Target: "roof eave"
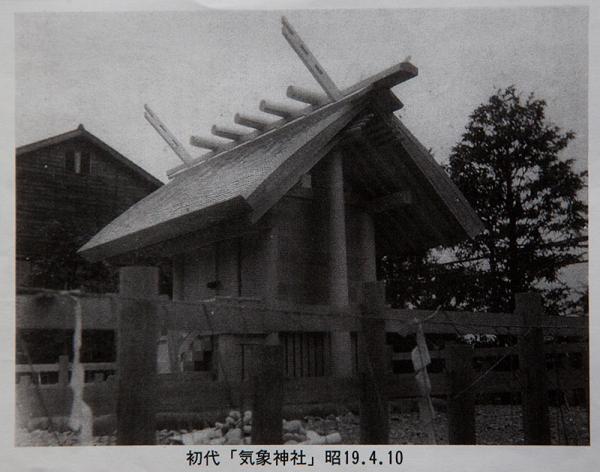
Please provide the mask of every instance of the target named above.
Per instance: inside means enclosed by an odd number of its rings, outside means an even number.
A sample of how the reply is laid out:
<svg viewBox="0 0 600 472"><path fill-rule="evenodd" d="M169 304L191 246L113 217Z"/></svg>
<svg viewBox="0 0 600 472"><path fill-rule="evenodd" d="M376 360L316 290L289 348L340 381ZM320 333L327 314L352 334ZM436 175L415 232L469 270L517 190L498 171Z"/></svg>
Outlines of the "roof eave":
<svg viewBox="0 0 600 472"><path fill-rule="evenodd" d="M79 125L76 129L54 136L28 144L20 146L16 148L16 156L20 156L46 147L56 145L75 138L83 138L87 139L110 154L115 159L152 185L157 188L163 185L161 181L149 173L93 134L84 128L83 125Z"/></svg>
<svg viewBox="0 0 600 472"><path fill-rule="evenodd" d="M146 248L181 236L190 233L198 231L229 219L242 218L249 215L252 209L243 197L239 196L203 209L123 236L119 238L102 241L104 235L102 230L77 251L88 261L94 262L137 251L142 251ZM104 228L112 227L111 223ZM181 252L185 252L184 247Z"/></svg>

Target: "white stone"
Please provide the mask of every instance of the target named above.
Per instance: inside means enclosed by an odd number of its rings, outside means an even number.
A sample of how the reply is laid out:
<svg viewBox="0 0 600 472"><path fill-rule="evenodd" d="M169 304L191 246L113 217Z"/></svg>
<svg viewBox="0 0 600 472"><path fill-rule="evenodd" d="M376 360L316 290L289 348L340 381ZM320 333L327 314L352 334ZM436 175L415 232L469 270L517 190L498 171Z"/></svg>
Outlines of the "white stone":
<svg viewBox="0 0 600 472"><path fill-rule="evenodd" d="M283 431L286 432L290 433L304 431L303 429L302 422L299 420L285 421L284 419L283 426Z"/></svg>
<svg viewBox="0 0 600 472"><path fill-rule="evenodd" d="M236 428L228 431L225 436L225 443L229 445L234 444L241 444L242 442L242 430L238 428Z"/></svg>
<svg viewBox="0 0 600 472"><path fill-rule="evenodd" d="M233 418L234 417L228 416L225 421L225 424L231 426L235 426L237 422L238 421Z"/></svg>
<svg viewBox="0 0 600 472"><path fill-rule="evenodd" d="M341 444L342 440L340 433L336 432L325 436L325 443L328 444Z"/></svg>

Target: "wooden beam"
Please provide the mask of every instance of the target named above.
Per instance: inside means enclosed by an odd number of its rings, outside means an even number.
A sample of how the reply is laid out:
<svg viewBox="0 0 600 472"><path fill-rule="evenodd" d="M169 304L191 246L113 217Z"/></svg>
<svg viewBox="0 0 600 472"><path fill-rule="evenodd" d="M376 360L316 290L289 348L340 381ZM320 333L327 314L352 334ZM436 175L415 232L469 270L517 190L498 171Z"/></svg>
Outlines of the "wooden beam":
<svg viewBox="0 0 600 472"><path fill-rule="evenodd" d="M358 254L360 254L359 263L361 280L364 282L373 282L377 280L376 267L376 253L375 232L373 218L367 212L361 211L357 216L359 230L357 234L359 241L359 245Z"/></svg>
<svg viewBox="0 0 600 472"><path fill-rule="evenodd" d="M543 320L544 316L541 294L535 293L516 293L515 298L515 314L522 317L523 327L521 336L519 338L519 367L522 377L522 417L525 445L551 445L551 436L546 366Z"/></svg>
<svg viewBox="0 0 600 472"><path fill-rule="evenodd" d="M328 229L329 265L329 302L332 306L343 308L349 304L348 275L346 244L345 204L344 200L343 157L342 152L338 149L333 149L327 159L323 174L326 180L327 189Z"/></svg>
<svg viewBox="0 0 600 472"><path fill-rule="evenodd" d="M204 372L187 372L176 374L162 374L156 376L156 398L157 424L167 418L180 420L188 415L209 419L216 411L221 418L233 407L227 400L232 399L233 405L251 405L254 386L252 381L208 381ZM325 404L347 405L360 401L361 387L357 377L342 378L324 377L287 378L284 382L284 413L297 412L298 405ZM100 409L102 414L113 413L115 399L114 376L110 376L105 383L85 383L84 397L96 413ZM386 375L382 380L384 395L391 399L419 396L414 380L414 374L406 374ZM492 372L486 375L485 382L479 382L473 387L479 393L493 393L518 391L519 384L514 372ZM39 386L43 392L50 415L69 415L70 401L63 401L61 393L66 390L67 400L71 395L70 388L55 384L43 384ZM35 385L25 385L28 376L23 376L16 385L18 402L29 407L21 409L35 417L44 415L38 401L28 400L34 393ZM551 388L566 390L584 387L589 383L581 371L561 369L559 383L555 385L553 372L549 377ZM439 396L448 395L449 387L445 373L430 375L432 394ZM30 372L28 365L26 372Z"/></svg>
<svg viewBox="0 0 600 472"><path fill-rule="evenodd" d="M377 187L380 187L379 179L370 166L366 164L363 154L366 153L370 156L373 151L366 147L364 140L359 139L352 145L346 145L345 149L352 157L351 161L353 165L349 167L349 177L359 183L368 197L377 198L372 183L373 179L377 181ZM395 251L402 251L406 248L414 249L415 242L410 238L405 235L402 228L398 228L393 219L381 218L377 221L374 221L376 230L375 233L381 250L393 253ZM349 203L364 208L364 203L350 195L350 199ZM382 225L396 227L388 232L381 229Z"/></svg>
<svg viewBox="0 0 600 472"><path fill-rule="evenodd" d="M349 95L366 88L371 90L388 88L411 78L417 75L418 71L416 67L409 63L404 62L389 68L382 72L360 82L348 88L343 91L343 96ZM284 105L261 100L259 107L261 111L283 118L283 122L279 121L268 124L267 128L259 131L268 131L285 124L285 121L309 114L314 110L314 106L309 106L302 109L295 109ZM396 110L402 108L403 104L390 92L379 97L375 101L378 109L383 112L391 112ZM189 165L181 165L167 171L167 175L170 179L190 165L194 165L204 161L210 157L214 157L213 153L193 159ZM255 138L260 134L249 133L239 141L246 142ZM219 154L236 146L231 143L225 147L218 150ZM236 141L233 144L240 142Z"/></svg>
<svg viewBox="0 0 600 472"><path fill-rule="evenodd" d="M171 148L186 166L191 166L193 158L183 146L158 117L150 108L147 104L144 105L145 111L144 116L146 119Z"/></svg>
<svg viewBox="0 0 600 472"><path fill-rule="evenodd" d="M374 91L371 95L374 103L380 110L390 113L397 111L403 108L404 105L390 89L379 89Z"/></svg>
<svg viewBox="0 0 600 472"><path fill-rule="evenodd" d="M372 171L372 178L379 182L378 187L391 193L398 191L398 187L411 190L414 207L396 207L398 220L390 219L389 223L395 226L399 226L398 230L406 234L408 243L417 250L458 241L463 233L455 229L455 219L447 212L443 203L440 199L434 198L435 194L427 182L420 175L416 173L414 168L397 161L398 146L405 145L380 117L381 111L375 107L378 118L366 125L363 131L363 137L357 141L360 145L367 152L368 160L359 155L354 161L363 168L362 174L367 175ZM400 253L405 251L399 245ZM391 113L386 114L393 117Z"/></svg>
<svg viewBox="0 0 600 472"><path fill-rule="evenodd" d="M440 166L429 152L395 115L374 107L376 112L380 118L400 140L401 144L409 158L430 185L435 193L439 196L448 212L456 223L460 225L467 236L473 238L485 228L483 224L464 196Z"/></svg>
<svg viewBox="0 0 600 472"><path fill-rule="evenodd" d="M375 149L369 145L369 140L360 139L352 146L346 146L353 152L352 167L352 178L361 183L360 186L372 200L379 197L375 190L385 193L393 193L399 190L397 181L402 181L392 177L394 168L382 167L378 164L379 156ZM417 250L422 242L414 233L408 232L405 224L396 218L375 218L376 234L388 251L402 253ZM410 175L402 168L401 175ZM403 167L402 163L396 164Z"/></svg>
<svg viewBox="0 0 600 472"><path fill-rule="evenodd" d="M73 329L75 322L75 315L73 305L70 301L68 295L56 294L52 297L49 293L47 297L42 298L35 295L16 295L16 328L21 329ZM114 330L117 322L116 314L112 305L111 296L103 295L96 295L92 297L84 297L80 299L82 311L82 326L84 330L92 329L105 330Z"/></svg>
<svg viewBox="0 0 600 472"><path fill-rule="evenodd" d="M376 199L365 202L365 209L371 213L379 213L391 210L400 206L405 206L413 203L412 193L408 190L403 190Z"/></svg>
<svg viewBox="0 0 600 472"><path fill-rule="evenodd" d="M384 390L385 380L388 374L386 366L388 359L386 351L386 339L384 314L385 308L385 285L383 281L365 283L363 291L364 295L364 302L362 314L359 342L361 346L360 353L361 357L362 391L360 407L360 434L361 444L389 444L389 409L388 400Z"/></svg>
<svg viewBox="0 0 600 472"><path fill-rule="evenodd" d="M243 139L246 133L239 132L235 130L229 128L223 127L217 125L213 125L210 132L214 135L235 141L239 141Z"/></svg>
<svg viewBox="0 0 600 472"><path fill-rule="evenodd" d="M261 100L259 104L259 109L264 112L278 116L284 119L289 119L299 115L300 111L296 109L290 108L285 105L271 102L265 100Z"/></svg>
<svg viewBox="0 0 600 472"><path fill-rule="evenodd" d="M467 345L452 344L447 347L446 370L448 377L449 394L448 405L448 439L450 445L472 445L476 444L475 397L475 389L469 388L475 377L473 369L473 349Z"/></svg>
<svg viewBox="0 0 600 472"><path fill-rule="evenodd" d="M282 17L282 32L285 38L317 81L329 97L334 101L341 99L343 95L312 53L285 17Z"/></svg>
<svg viewBox="0 0 600 472"><path fill-rule="evenodd" d="M355 84L348 88L343 90L343 94L346 95L354 92L371 85L373 89L388 89L393 87L418 75L418 68L408 62L402 62L388 68L381 72L367 78Z"/></svg>
<svg viewBox="0 0 600 472"><path fill-rule="evenodd" d="M156 444L156 434L155 405L157 397L155 378L156 370L158 327L158 306L153 299L158 297L158 268L134 266L120 269L119 295L122 297L119 304L117 343L119 366L117 401L117 445L147 445Z"/></svg>
<svg viewBox="0 0 600 472"><path fill-rule="evenodd" d="M253 444L282 444L282 417L282 409L284 400L283 345L264 345L258 347L258 358L259 372L253 377L254 383L252 437Z"/></svg>
<svg viewBox="0 0 600 472"><path fill-rule="evenodd" d="M249 116L238 113L236 113L234 117L234 123L251 128L261 131L266 130L270 123L262 120L259 118Z"/></svg>
<svg viewBox="0 0 600 472"><path fill-rule="evenodd" d="M190 144L193 146L206 149L209 149L215 152L222 148L225 143L219 142L212 139L198 136L190 136Z"/></svg>
<svg viewBox="0 0 600 472"><path fill-rule="evenodd" d="M340 150L334 148L326 160L323 174L326 184L327 199L326 204L327 210L328 284L328 298L330 305L339 309L349 305L349 294L346 240L345 207L343 188L344 181L343 176L343 156ZM332 372L335 377L351 377L353 368L351 359L352 345L350 332L332 332L330 336L331 348Z"/></svg>
<svg viewBox="0 0 600 472"><path fill-rule="evenodd" d="M216 153L208 153L193 160L192 166L201 163L222 153L230 150L238 146L252 141L255 139L270 139L269 131L273 131L277 132L279 128L283 128L288 125L292 125L292 120L311 114L315 109L312 105L301 109L287 107L286 105L275 104L262 100L260 104L260 110L284 118L268 124L267 129L246 134L241 141L232 141L227 143ZM180 165L167 171L167 176L171 178L183 171L188 167ZM344 99L349 99L349 103L360 99L365 96L367 91L360 91ZM327 107L335 107L337 103L329 103L317 111L321 111Z"/></svg>
<svg viewBox="0 0 600 472"><path fill-rule="evenodd" d="M428 310L398 309L387 308L386 313L386 331L395 332L404 336L409 335L414 332L414 323L419 321L423 322L424 332L432 334L452 333L456 334L457 330L462 333L509 335L507 334L517 335L522 333L523 321L521 315L510 313L495 313L490 317L490 313L480 312L441 311L435 316L426 321L422 321L432 315L432 311ZM544 333L568 336L580 336L587 333L588 317L562 317L545 315L539 323L544 326Z"/></svg>
<svg viewBox="0 0 600 472"><path fill-rule="evenodd" d="M520 314L475 312L439 311L432 319L432 310L397 309L385 308L386 332L394 332L404 336L414 333L415 322L422 322L425 334L456 334L457 330L461 333L515 335L523 333L523 319ZM324 305L308 305L278 302L266 305L244 304L245 318L249 332L258 334L279 331L328 331L332 330L359 331L359 307L353 306L341 312ZM157 301L161 306L159 313L162 323L174 330L186 330L212 331L216 334L238 333L244 324L237 306L231 307L215 302L209 303L171 302ZM65 296L57 296L55 301L45 301L36 299L35 295L16 295L16 328L21 329L72 329L74 325L74 309ZM115 329L117 321L111 295L95 295L81 299L84 329ZM584 336L588 333L589 317L562 317L543 315L539 323L547 335ZM209 309L205 313L202 305Z"/></svg>
<svg viewBox="0 0 600 472"><path fill-rule="evenodd" d="M360 325L358 316L351 317L334 311L328 307L323 311L323 307L303 307L301 311L296 310L299 306L264 305L253 303L230 304L207 301L204 310L199 303L179 302L166 303L162 305L165 315L162 321L162 329L181 330L196 330L201 334L234 334L239 333L242 326L246 334L265 334L275 332L281 332L358 331Z"/></svg>
<svg viewBox="0 0 600 472"><path fill-rule="evenodd" d="M286 92L287 97L310 105L316 106L320 106L330 102L330 99L326 96L322 94L306 89L297 86L289 85Z"/></svg>

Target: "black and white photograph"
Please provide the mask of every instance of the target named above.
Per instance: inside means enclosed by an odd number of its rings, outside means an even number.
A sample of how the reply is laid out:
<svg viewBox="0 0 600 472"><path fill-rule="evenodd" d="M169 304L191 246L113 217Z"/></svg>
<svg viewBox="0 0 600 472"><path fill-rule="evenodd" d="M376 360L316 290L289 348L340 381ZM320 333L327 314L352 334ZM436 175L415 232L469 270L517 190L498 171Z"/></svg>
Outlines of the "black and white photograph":
<svg viewBox="0 0 600 472"><path fill-rule="evenodd" d="M591 65L599 13L585 2L484 2L480 5L440 2L424 5L384 2L317 5L296 2L147 2L24 2L1 14L11 58L1 76L9 97L3 178L3 315L2 362L7 459L15 470L183 470L198 467L214 470L507 470L590 470L594 462L594 361L595 329L589 301L594 269L589 250L589 221L593 213L593 119L588 112L598 74Z"/></svg>

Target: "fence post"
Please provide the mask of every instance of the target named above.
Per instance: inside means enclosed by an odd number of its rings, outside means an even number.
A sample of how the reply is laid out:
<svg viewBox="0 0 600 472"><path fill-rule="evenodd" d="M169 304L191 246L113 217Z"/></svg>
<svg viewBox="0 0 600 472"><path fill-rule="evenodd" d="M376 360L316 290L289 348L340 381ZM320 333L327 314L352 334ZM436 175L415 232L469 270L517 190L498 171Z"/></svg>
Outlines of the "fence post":
<svg viewBox="0 0 600 472"><path fill-rule="evenodd" d="M71 392L69 386L69 355L60 355L58 361L58 385L60 388L59 394L61 399L62 404L66 405L70 405L71 401L69 395Z"/></svg>
<svg viewBox="0 0 600 472"><path fill-rule="evenodd" d="M282 416L284 389L283 366L283 347L279 345L266 344L258 347L258 370L253 382L254 388L252 438L252 443L270 445L283 443Z"/></svg>
<svg viewBox="0 0 600 472"><path fill-rule="evenodd" d="M543 311L541 296L535 293L520 293L515 295L515 314L520 315L524 326L519 341L519 363L523 381L522 396L522 410L524 437L525 445L551 445L549 414L546 381L546 363L544 349L544 338L542 325Z"/></svg>
<svg viewBox="0 0 600 472"><path fill-rule="evenodd" d="M59 355L58 370L58 384L63 387L66 387L69 383L69 359L68 355Z"/></svg>
<svg viewBox="0 0 600 472"><path fill-rule="evenodd" d="M589 339L581 353L582 355L582 365L584 377L586 379L585 386L583 390L584 398L584 406L587 413L588 437L590 432L591 419L590 412L590 375L589 352Z"/></svg>
<svg viewBox="0 0 600 472"><path fill-rule="evenodd" d="M118 310L118 364L117 421L117 445L150 445L156 443L155 401L158 324L156 300L158 296L158 267L131 266L120 268L119 306Z"/></svg>
<svg viewBox="0 0 600 472"><path fill-rule="evenodd" d="M362 314L361 326L362 330L359 336L361 377L360 420L360 444L389 444L389 416L387 396L384 391L385 385L387 360L386 355L386 342L384 313L385 305L385 284L381 281L364 283L364 303Z"/></svg>
<svg viewBox="0 0 600 472"><path fill-rule="evenodd" d="M473 363L473 350L469 345L451 344L446 349L446 367L448 378L449 391L448 406L448 431L449 445L476 445L475 410L475 396L473 388L469 387L474 380Z"/></svg>

